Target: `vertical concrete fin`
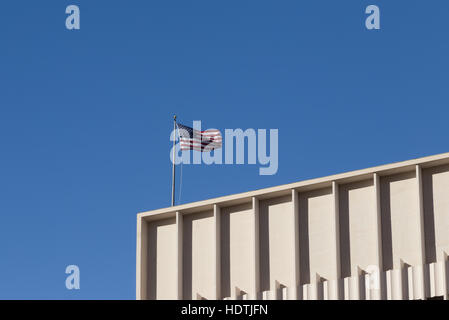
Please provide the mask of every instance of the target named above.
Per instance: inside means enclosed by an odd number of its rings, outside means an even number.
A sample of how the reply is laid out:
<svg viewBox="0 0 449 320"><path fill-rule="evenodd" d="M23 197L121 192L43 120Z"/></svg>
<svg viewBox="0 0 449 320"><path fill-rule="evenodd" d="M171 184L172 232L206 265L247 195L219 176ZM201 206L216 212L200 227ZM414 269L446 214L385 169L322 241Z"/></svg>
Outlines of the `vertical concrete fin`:
<svg viewBox="0 0 449 320"><path fill-rule="evenodd" d="M183 297L183 217L181 213L182 212L177 211L176 214L176 223L177 245L177 278L178 276L177 283L177 299L182 301Z"/></svg>
<svg viewBox="0 0 449 320"><path fill-rule="evenodd" d="M392 296L393 300L402 300L405 295L406 295L404 291L404 283L406 283L407 279L403 279L403 277L404 273L402 269L393 269L391 274L392 278L392 289L393 293Z"/></svg>
<svg viewBox="0 0 449 320"><path fill-rule="evenodd" d="M221 218L221 214L220 207L216 204L214 204L214 216L215 250L215 299L218 300L222 298L221 289Z"/></svg>
<svg viewBox="0 0 449 320"><path fill-rule="evenodd" d="M299 295L298 290L300 283L300 263L299 258L300 254L299 249L299 196L296 190L292 189L292 202L293 218L294 240L294 268L295 272L294 277L294 290L292 287L292 299L297 300Z"/></svg>
<svg viewBox="0 0 449 320"><path fill-rule="evenodd" d="M416 165L416 175L418 195L418 206L420 221L420 228L421 250L421 261L420 265L414 274L414 281L416 289L415 293L416 299L425 299L430 293L430 286L428 277L426 277L427 274L424 269L424 266L427 262L425 249L426 245L425 240L425 228L424 209L423 188L423 184L422 169L420 165Z"/></svg>
<svg viewBox="0 0 449 320"><path fill-rule="evenodd" d="M359 275L355 275L350 278L350 300L360 300L360 285L359 281L360 276Z"/></svg>
<svg viewBox="0 0 449 320"><path fill-rule="evenodd" d="M381 189L380 178L378 174L374 173L373 177L374 181L374 189L375 203L375 207L377 219L377 243L378 261L377 261L380 272L384 271L383 265L382 242L382 229L381 206Z"/></svg>
<svg viewBox="0 0 449 320"><path fill-rule="evenodd" d="M308 300L318 300L318 283L314 282L308 284Z"/></svg>
<svg viewBox="0 0 449 320"><path fill-rule="evenodd" d="M148 263L147 265L148 257L148 232L147 221L146 223L143 217L137 216L137 242L136 249L137 253L136 258L136 300L143 300L147 299L147 285Z"/></svg>
<svg viewBox="0 0 449 320"><path fill-rule="evenodd" d="M253 234L254 232L254 238L253 242L254 246L254 267L253 290L253 299L257 299L260 291L260 251L259 228L259 201L256 197L252 197L252 204L254 221L253 225L254 229Z"/></svg>
<svg viewBox="0 0 449 320"><path fill-rule="evenodd" d="M300 286L302 293L302 300L309 300L308 293L308 284L305 284Z"/></svg>
<svg viewBox="0 0 449 320"><path fill-rule="evenodd" d="M346 300L350 300L350 277L346 277L343 279L344 287L344 294L343 299Z"/></svg>
<svg viewBox="0 0 449 320"><path fill-rule="evenodd" d="M335 248L336 270L336 279L334 280L340 279L341 275L341 267L340 244L340 236L339 209L339 189L338 185L334 180L332 183L333 200L334 212L334 222L333 227L334 225L335 243Z"/></svg>
<svg viewBox="0 0 449 320"><path fill-rule="evenodd" d="M449 299L449 263L448 256L445 252L444 254L444 282L443 286L444 290L444 299L447 300Z"/></svg>
<svg viewBox="0 0 449 320"><path fill-rule="evenodd" d="M445 262L446 261L439 261L441 262L432 263L428 265L429 272L430 286L430 296L433 297L441 296L445 297L447 295L446 288Z"/></svg>
<svg viewBox="0 0 449 320"><path fill-rule="evenodd" d="M385 270L383 262L383 254L382 231L382 223L381 200L381 188L380 177L378 173L373 173L374 186L374 190L376 217L378 218L376 219L377 225L376 224L377 232L377 244L376 242L377 250L377 263L378 271L377 284L376 288L370 288L370 299L373 300L387 299L387 290L385 281L380 281L380 276L378 275L385 274ZM370 280L370 286L372 281Z"/></svg>

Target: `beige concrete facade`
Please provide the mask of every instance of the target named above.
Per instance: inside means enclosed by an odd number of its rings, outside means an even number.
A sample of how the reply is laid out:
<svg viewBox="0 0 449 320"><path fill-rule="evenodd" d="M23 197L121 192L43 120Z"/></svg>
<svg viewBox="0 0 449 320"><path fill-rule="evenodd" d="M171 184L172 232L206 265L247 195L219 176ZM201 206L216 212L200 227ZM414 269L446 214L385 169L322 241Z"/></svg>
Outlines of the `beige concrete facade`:
<svg viewBox="0 0 449 320"><path fill-rule="evenodd" d="M141 213L137 217L137 248L136 299L298 299L311 300L344 299L352 300L448 298L449 278L449 153L429 157L239 194Z"/></svg>

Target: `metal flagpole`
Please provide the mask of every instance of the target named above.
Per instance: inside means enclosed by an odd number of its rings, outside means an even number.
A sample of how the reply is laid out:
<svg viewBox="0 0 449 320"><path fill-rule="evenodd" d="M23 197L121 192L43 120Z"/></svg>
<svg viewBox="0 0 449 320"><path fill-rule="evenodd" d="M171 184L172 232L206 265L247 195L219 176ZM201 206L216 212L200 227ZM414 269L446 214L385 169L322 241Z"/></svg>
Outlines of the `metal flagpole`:
<svg viewBox="0 0 449 320"><path fill-rule="evenodd" d="M174 132L173 130L174 135L173 142L173 146L172 171L172 197L171 206L174 206L175 204L175 155L176 137L176 115L174 115Z"/></svg>

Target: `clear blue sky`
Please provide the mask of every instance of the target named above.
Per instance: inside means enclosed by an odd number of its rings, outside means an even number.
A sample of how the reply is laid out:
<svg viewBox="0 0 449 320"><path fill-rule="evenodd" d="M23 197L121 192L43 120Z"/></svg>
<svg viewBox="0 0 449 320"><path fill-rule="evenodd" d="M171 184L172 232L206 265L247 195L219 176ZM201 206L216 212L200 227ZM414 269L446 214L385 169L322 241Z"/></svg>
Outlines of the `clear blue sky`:
<svg viewBox="0 0 449 320"><path fill-rule="evenodd" d="M279 170L275 176L258 176L258 165L184 166L181 202L189 202L449 151L448 140L449 2L445 0L419 1L412 0L324 1L271 0L93 1L2 1L0 10L0 299L135 299L135 279L136 212L169 206L170 202L171 165L169 159L172 114L176 113L183 124L201 119L206 128L279 128ZM364 25L365 7L374 3L381 8L381 31L367 31ZM68 31L65 27L65 7L71 4L79 5L81 10L81 31ZM65 266L77 264L81 270L81 291L65 289Z"/></svg>

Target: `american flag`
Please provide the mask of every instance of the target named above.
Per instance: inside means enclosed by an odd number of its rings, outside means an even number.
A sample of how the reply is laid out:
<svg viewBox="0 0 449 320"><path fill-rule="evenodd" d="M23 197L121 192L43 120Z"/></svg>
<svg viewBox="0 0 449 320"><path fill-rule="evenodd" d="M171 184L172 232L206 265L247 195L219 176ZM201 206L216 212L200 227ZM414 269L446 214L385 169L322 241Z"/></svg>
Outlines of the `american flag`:
<svg viewBox="0 0 449 320"><path fill-rule="evenodd" d="M206 152L221 148L222 144L222 137L220 131L215 129L211 129L203 131L195 130L192 128L181 124L177 124L179 134L180 138L180 146L181 150L194 150L202 152Z"/></svg>

